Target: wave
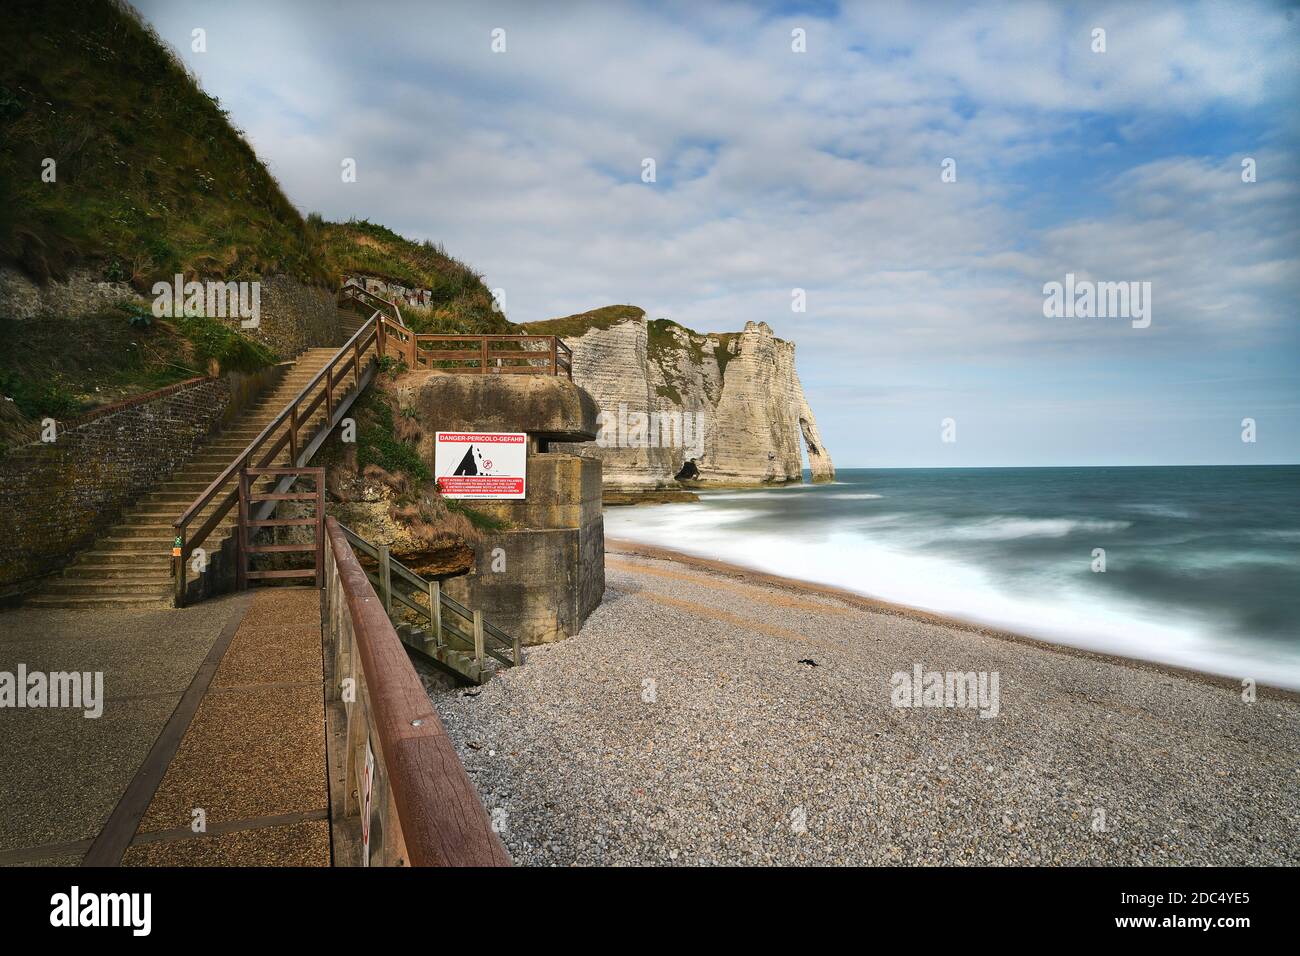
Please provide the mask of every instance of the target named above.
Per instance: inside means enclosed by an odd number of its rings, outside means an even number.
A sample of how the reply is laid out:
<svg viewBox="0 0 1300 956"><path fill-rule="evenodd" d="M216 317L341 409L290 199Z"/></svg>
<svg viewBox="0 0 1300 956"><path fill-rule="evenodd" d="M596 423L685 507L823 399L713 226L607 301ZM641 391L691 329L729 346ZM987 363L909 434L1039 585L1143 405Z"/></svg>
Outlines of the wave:
<svg viewBox="0 0 1300 956"><path fill-rule="evenodd" d="M707 489L698 489L701 500L711 500L769 499L785 497L794 494L818 491L827 486L799 485L791 485L782 488L770 489L711 491Z"/></svg>
<svg viewBox="0 0 1300 956"><path fill-rule="evenodd" d="M1226 641L1215 623L1180 608L1141 603L1106 588L1105 576L1052 580L1049 586L1014 594L977 562L961 562L879 541L853 530L806 524L775 531L737 533L730 525L734 514L706 507L687 514L683 506L665 505L606 512L607 534L751 567L766 572L839 587L871 597L1080 648L1235 677L1246 675L1277 686L1300 689L1300 661L1292 650L1250 641ZM969 525L966 530L996 540L1035 535L1058 537L1080 530L1115 530L1130 526L1128 522L1000 517Z"/></svg>
<svg viewBox="0 0 1300 956"><path fill-rule="evenodd" d="M1104 533L1121 531L1131 527L1131 522L1123 521L1057 518L1039 519L1008 516L995 516L944 530L944 536L965 540L984 540L997 541L1024 538L1061 538L1076 532Z"/></svg>
<svg viewBox="0 0 1300 956"><path fill-rule="evenodd" d="M1121 506L1128 510L1152 516L1185 519L1193 518L1193 514L1187 510L1168 505L1152 503L1134 503Z"/></svg>

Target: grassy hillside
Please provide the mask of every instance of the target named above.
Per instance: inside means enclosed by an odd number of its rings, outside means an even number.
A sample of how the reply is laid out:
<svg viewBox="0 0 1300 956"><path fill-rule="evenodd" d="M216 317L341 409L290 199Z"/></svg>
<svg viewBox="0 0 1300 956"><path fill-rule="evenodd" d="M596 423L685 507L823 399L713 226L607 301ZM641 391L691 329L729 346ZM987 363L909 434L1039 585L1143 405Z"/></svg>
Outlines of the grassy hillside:
<svg viewBox="0 0 1300 956"><path fill-rule="evenodd" d="M217 320L199 317L157 320L143 304L124 303L90 315L34 321L0 317L0 457L10 447L36 440L39 420L47 416L63 420L94 408L210 372L214 364L222 371L253 371L277 360L265 347Z"/></svg>
<svg viewBox="0 0 1300 956"><path fill-rule="evenodd" d="M507 334L516 330L503 314L494 310L492 296L479 274L432 242L417 243L401 236L386 227L362 219L342 223L328 223L313 215L308 218L309 227L318 232L331 267L337 275L363 274L386 280L408 288L429 289L433 295L429 310L403 307L403 316L417 331L433 333L478 333Z"/></svg>
<svg viewBox="0 0 1300 956"><path fill-rule="evenodd" d="M562 337L577 337L592 329L604 330L624 321L644 318L644 309L630 305L610 305L585 312L549 320L528 323L519 328L520 333L540 335L556 335Z"/></svg>
<svg viewBox="0 0 1300 956"><path fill-rule="evenodd" d="M20 323L0 313L0 446L22 440L41 416L62 418L206 372L213 357L227 370L273 361L271 353L214 320L153 320L147 309L152 284L180 272L191 278L246 279L281 273L314 285L335 288L344 274L364 274L434 291L433 309L403 309L409 323L422 331L507 333L512 330L477 273L431 243L417 243L367 221L328 224L316 214L303 219L215 99L204 92L174 54L130 8L109 0L15 0L5 7L8 28L0 31L0 264L15 265L37 282L62 279L74 265L109 280L129 282L144 294L139 301L89 315L55 316ZM55 160L53 183L42 180L46 158Z"/></svg>
<svg viewBox="0 0 1300 956"><path fill-rule="evenodd" d="M93 263L109 279L128 280L141 289L179 272L232 279L279 272L321 285L335 281L303 219L213 97L203 92L181 64L133 13L107 0L16 0L6 5L7 28L0 32L0 258L19 263L35 279L60 278L73 263ZM56 182L41 181L44 159L55 159Z"/></svg>

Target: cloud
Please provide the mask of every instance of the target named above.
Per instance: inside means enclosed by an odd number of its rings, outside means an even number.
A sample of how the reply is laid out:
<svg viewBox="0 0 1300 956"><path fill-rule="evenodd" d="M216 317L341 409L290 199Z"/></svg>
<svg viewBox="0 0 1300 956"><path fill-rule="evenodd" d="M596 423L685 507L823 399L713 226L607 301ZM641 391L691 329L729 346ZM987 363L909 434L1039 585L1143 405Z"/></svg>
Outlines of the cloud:
<svg viewBox="0 0 1300 956"><path fill-rule="evenodd" d="M1294 347L1298 218L1293 97L1299 76L1296 18L1269 4L959 5L847 5L821 13L783 13L749 5L531 4L382 4L358 14L352 5L150 2L140 7L227 106L301 209L377 220L417 239L434 238L507 291L511 319L527 322L624 301L708 331L762 319L799 344L801 370L810 394L832 401L866 369L890 362L919 378L916 395L941 387L950 360L1022 363L1003 384L1006 399L1046 361L1123 362L1151 347L1122 322L1081 324L1042 319L1042 284L1065 275L1152 281L1157 312L1149 338L1169 354L1205 357L1223 337L1236 347ZM194 24L209 28L208 53L190 54L186 40ZM1241 183L1239 161L1246 154L1259 160L1259 182ZM794 286L808 290L808 313L789 311ZM344 156L358 160L358 182L339 181ZM944 157L957 160L958 182L939 182ZM807 31L808 53L791 52L790 31ZM507 53L491 52L490 31L506 29ZM658 183L639 179L646 157L657 160ZM1106 53L1090 49L1095 27L1106 29Z"/></svg>

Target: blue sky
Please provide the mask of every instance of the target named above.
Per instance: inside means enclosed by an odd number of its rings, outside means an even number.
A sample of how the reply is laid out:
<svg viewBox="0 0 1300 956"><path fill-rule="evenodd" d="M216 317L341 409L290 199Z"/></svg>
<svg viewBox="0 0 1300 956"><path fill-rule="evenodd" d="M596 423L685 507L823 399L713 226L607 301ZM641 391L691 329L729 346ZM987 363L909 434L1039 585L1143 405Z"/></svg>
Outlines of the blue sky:
<svg viewBox="0 0 1300 956"><path fill-rule="evenodd" d="M508 317L525 322L627 301L702 331L734 330L759 319L798 344L798 367L827 445L839 467L1300 462L1300 161L1300 11L1280 4L703 4L601 4L214 3L150 0L137 6L228 110L300 208L333 218L368 217L414 238L439 241L505 292ZM1151 282L1152 326L1135 330L1125 318L1044 318L1042 287L1068 273L1096 281ZM357 159L357 182L341 183L342 158ZM791 289L806 289L807 312L791 312ZM1242 443L1241 420L1255 418L1259 440ZM957 442L941 442L942 419L957 420ZM657 182L641 182L644 158L656 159ZM1242 183L1243 158L1256 160L1257 182ZM943 159L956 160L956 182L940 182ZM191 50L193 29L206 30L206 52ZM492 30L505 30L506 52L491 51ZM792 30L805 31L806 53L791 51ZM1106 30L1106 52L1093 52L1093 29Z"/></svg>

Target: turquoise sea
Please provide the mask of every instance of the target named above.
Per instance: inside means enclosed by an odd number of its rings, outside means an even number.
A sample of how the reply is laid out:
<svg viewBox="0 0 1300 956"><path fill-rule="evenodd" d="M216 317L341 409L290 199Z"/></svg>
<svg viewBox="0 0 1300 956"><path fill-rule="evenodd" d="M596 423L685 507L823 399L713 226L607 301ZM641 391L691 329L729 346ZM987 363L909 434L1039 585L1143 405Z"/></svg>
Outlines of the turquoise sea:
<svg viewBox="0 0 1300 956"><path fill-rule="evenodd" d="M1300 466L956 469L841 469L834 484L704 493L699 503L607 508L605 533L812 581L1065 644L1300 689ZM1099 571L1095 549L1104 549L1105 571Z"/></svg>

